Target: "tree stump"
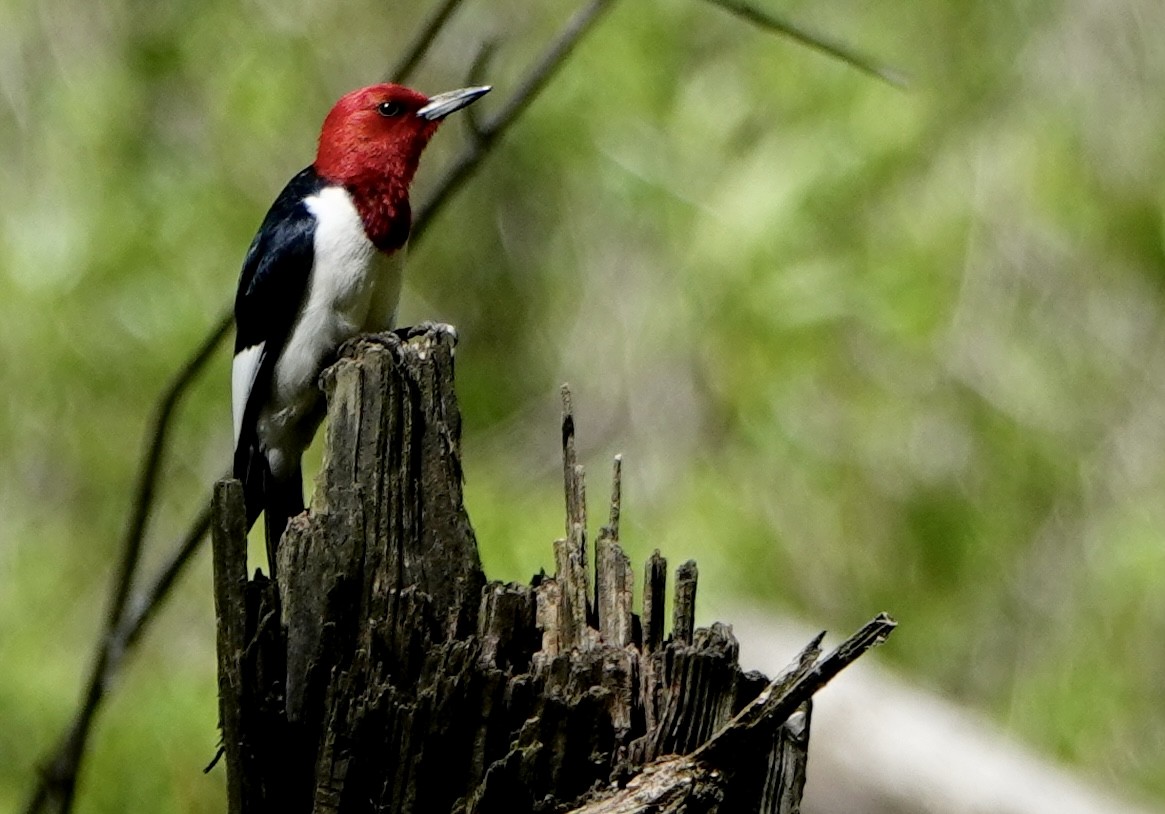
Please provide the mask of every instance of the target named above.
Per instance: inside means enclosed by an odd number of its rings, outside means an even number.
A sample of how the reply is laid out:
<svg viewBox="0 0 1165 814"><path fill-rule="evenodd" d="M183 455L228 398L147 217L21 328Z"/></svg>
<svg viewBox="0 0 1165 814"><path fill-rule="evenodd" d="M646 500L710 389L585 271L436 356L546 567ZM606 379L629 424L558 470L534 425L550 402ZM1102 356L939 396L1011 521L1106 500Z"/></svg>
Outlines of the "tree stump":
<svg viewBox="0 0 1165 814"><path fill-rule="evenodd" d="M555 575L538 574L530 585L486 581L463 502L459 415L453 381L454 333L441 325L349 342L322 380L328 404L325 456L309 511L291 521L280 547L277 585L258 572L248 581L242 493L238 481L221 480L215 492L213 536L221 726L228 775L228 812L591 812L797 812L807 757L812 693L852 660L888 635L895 623L882 614L831 655L820 657L818 636L775 681L738 668L736 641L725 624L695 629L696 565L686 562L677 571L671 636L663 631L667 562L656 552L646 565L642 614L632 611L633 571L619 544L619 462L617 458L609 519L596 538L592 592L583 468L576 463L569 393L564 390L563 436L567 534L554 544Z"/></svg>

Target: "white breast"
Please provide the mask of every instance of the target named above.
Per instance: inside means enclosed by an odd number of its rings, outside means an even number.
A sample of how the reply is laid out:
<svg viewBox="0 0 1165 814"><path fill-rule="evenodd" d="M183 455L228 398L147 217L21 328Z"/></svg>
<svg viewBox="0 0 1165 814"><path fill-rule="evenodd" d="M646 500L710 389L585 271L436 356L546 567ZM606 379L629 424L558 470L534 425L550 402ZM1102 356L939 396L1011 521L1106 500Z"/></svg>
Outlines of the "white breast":
<svg viewBox="0 0 1165 814"><path fill-rule="evenodd" d="M286 466L293 466L315 432L313 416L320 395L316 379L341 343L361 333L393 328L401 289L404 248L388 255L379 252L366 236L360 216L349 194L341 187L329 187L304 202L317 221L314 242L315 255L306 300L275 368L271 402L260 418L258 430L276 478Z"/></svg>

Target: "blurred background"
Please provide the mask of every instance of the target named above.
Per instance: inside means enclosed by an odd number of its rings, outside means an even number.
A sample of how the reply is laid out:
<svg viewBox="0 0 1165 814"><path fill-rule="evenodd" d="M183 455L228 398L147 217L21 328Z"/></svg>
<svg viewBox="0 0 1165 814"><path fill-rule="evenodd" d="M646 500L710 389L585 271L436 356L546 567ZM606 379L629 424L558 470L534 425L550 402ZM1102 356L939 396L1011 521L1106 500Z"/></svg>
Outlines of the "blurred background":
<svg viewBox="0 0 1165 814"><path fill-rule="evenodd" d="M739 612L790 614L843 634L885 609L903 625L879 656L884 667L987 718L1002 730L1097 785L1165 807L1165 501L1165 5L1158 0L755 2L884 59L912 77L905 93L697 0L635 0L617 5L411 252L402 321L438 319L456 324L468 503L490 577L520 581L552 563L550 542L562 533L557 386L571 381L592 499L607 492L610 456L625 454L624 538L636 563L658 546L673 565L695 556L701 568L701 624ZM232 301L240 262L259 221L285 181L311 160L321 118L344 91L382 79L429 6L410 2L2 0L0 20L0 811L17 810L30 788L35 764L73 713L100 624L148 419L159 390ZM224 773L201 774L217 743L210 560L203 550L125 670L97 722L76 811L220 812ZM495 110L570 11L563 3L469 0L412 81L429 93L461 85L480 41L498 39L484 110ZM161 561L230 457L229 353L222 349L179 413L160 508L147 533L146 568ZM422 200L462 141L461 122L450 121L429 148L413 200Z"/></svg>

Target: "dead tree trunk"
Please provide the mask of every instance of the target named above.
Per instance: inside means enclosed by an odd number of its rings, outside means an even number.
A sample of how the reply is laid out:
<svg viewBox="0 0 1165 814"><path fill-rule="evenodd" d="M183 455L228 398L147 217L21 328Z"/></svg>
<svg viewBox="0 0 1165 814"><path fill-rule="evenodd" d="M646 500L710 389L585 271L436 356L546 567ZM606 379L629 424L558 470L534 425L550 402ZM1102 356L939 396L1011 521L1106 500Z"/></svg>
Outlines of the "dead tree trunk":
<svg viewBox="0 0 1165 814"><path fill-rule="evenodd" d="M554 545L556 572L525 585L486 582L462 499L459 413L453 387L453 335L449 329L432 327L408 334L365 338L348 346L324 377L329 416L324 461L310 510L291 522L279 552L279 585L258 574L248 581L241 489L236 481L221 481L216 488L213 531L221 722L228 780L229 812L589 812L793 812L799 808L808 744L811 694L848 663L887 635L895 623L881 615L831 655L819 659L819 636L776 681L739 670L736 640L725 624L694 630L696 564L684 563L677 572L671 636L664 638L665 560L657 554L647 563L642 614L632 612L632 568L618 543L618 460L609 522L598 535L592 594L582 467L575 462L573 421L565 394L563 432L568 534Z"/></svg>

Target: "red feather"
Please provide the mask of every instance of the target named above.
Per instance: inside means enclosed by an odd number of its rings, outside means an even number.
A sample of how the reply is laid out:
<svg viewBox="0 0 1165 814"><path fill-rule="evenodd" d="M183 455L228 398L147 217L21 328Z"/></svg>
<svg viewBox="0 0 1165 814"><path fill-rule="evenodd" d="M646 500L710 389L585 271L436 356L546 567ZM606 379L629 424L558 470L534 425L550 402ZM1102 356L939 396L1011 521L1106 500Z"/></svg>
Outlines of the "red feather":
<svg viewBox="0 0 1165 814"><path fill-rule="evenodd" d="M337 102L326 118L321 131L315 167L318 174L328 182L343 185L350 193L363 221L366 235L383 252L400 248L407 239L411 223L409 188L418 166L421 154L441 122L423 119L414 114L430 101L425 95L400 85L380 84L350 92ZM389 116L381 114L381 106L388 103L400 112Z"/></svg>

